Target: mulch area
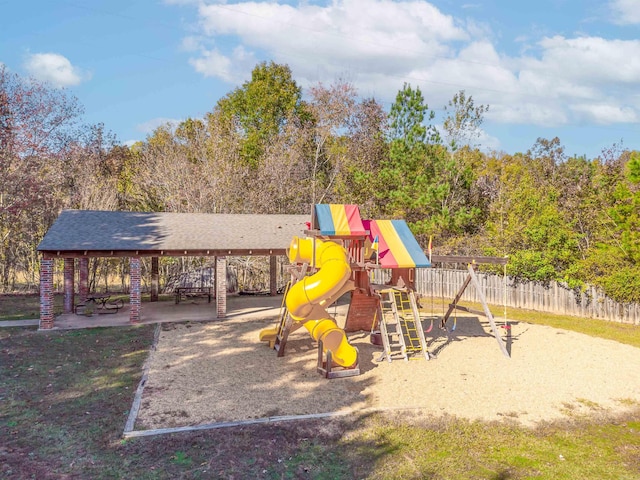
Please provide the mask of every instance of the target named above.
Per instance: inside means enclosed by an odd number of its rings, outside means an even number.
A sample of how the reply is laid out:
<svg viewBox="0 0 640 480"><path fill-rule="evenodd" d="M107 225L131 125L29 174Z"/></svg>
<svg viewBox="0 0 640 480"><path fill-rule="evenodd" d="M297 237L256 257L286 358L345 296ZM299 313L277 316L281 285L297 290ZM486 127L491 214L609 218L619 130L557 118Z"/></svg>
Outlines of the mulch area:
<svg viewBox="0 0 640 480"><path fill-rule="evenodd" d="M427 336L429 351L438 357L427 362L424 358L408 361L378 362L382 349L369 343L369 332L350 333L349 340L359 351L361 376L328 380L316 372L317 346L303 327L289 337L285 357L277 358L276 352L257 339L261 329L275 326L275 318L236 318L204 323L171 323L163 325L156 351L152 355L135 429L150 429L251 420L277 416L318 414L334 412L355 413L373 410L399 410L411 415L449 415L474 420L515 422L528 426L573 416L616 414L640 404L640 349L607 340L522 322L510 322L510 341L511 359L503 356L484 318L469 316L458 319L456 330L448 336L436 326ZM339 325L344 319L337 315Z"/></svg>

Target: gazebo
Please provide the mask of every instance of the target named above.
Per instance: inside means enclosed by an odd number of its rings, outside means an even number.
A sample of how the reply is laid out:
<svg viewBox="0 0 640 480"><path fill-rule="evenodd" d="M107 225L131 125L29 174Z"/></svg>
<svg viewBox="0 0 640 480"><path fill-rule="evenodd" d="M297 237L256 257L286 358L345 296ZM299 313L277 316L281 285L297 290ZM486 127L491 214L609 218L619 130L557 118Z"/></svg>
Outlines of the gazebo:
<svg viewBox="0 0 640 480"><path fill-rule="evenodd" d="M42 254L40 272L40 329L54 329L53 294L53 270L55 258L64 259L64 313L73 313L75 301L75 263L77 258L79 272L78 293L83 301L88 295L88 258L128 257L130 281L130 323L140 322L141 306L141 257L151 257L151 299L158 300L158 257L201 256L215 258L215 291L217 317L224 317L226 313L226 257L231 256L270 256L270 293L276 294L276 256L284 255L293 237L303 235L308 228L309 215L204 214L77 210L63 210L36 249Z"/></svg>

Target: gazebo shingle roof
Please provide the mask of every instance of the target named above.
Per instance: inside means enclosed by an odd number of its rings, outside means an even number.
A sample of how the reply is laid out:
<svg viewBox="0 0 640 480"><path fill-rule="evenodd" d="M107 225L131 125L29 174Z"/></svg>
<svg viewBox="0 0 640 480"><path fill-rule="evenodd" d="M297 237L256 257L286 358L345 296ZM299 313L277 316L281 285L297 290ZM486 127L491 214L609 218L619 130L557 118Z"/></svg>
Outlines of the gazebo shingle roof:
<svg viewBox="0 0 640 480"><path fill-rule="evenodd" d="M46 234L36 250L46 255L62 255L66 254L96 256L115 256L133 252L142 255L173 255L180 254L203 255L239 255L282 254L289 245L293 236L303 235L310 217L305 215L208 214L200 213L150 213L114 211L64 210Z"/></svg>

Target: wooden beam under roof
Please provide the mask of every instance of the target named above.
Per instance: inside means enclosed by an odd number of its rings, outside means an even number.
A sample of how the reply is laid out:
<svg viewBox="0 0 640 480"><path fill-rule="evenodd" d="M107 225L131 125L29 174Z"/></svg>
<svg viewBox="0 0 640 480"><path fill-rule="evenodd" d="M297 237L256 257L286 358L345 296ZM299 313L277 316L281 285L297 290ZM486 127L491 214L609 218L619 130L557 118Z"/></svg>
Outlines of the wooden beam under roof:
<svg viewBox="0 0 640 480"><path fill-rule="evenodd" d="M136 251L130 250L88 250L84 251L70 250L48 251L41 251L43 258L106 258L129 257L173 257L192 256L197 257L216 256L267 256L286 255L286 249L210 249L206 250L140 250Z"/></svg>

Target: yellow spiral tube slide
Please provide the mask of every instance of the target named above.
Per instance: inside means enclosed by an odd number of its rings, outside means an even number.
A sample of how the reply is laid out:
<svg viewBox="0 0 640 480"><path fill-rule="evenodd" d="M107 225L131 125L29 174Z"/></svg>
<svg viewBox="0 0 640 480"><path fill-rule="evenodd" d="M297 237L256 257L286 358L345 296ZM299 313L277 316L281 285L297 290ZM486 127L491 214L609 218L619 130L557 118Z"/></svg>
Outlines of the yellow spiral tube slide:
<svg viewBox="0 0 640 480"><path fill-rule="evenodd" d="M345 333L328 314L326 309L343 294L353 289L350 279L351 271L344 248L335 242L316 239L294 237L289 248L289 262L294 263L314 263L318 271L313 275L304 278L291 287L285 300L287 308L292 318L297 321L301 321L315 341L322 341L324 350L331 350L334 363L343 367L352 367L357 361L357 350L349 344Z"/></svg>

